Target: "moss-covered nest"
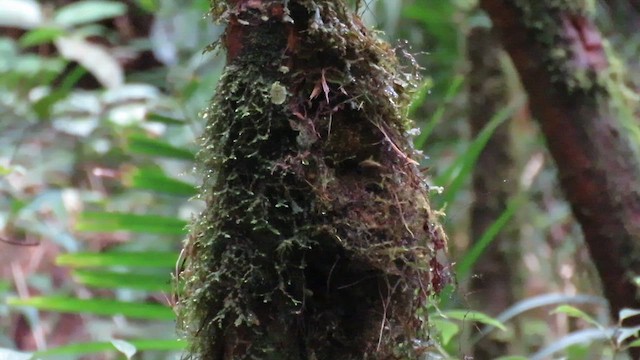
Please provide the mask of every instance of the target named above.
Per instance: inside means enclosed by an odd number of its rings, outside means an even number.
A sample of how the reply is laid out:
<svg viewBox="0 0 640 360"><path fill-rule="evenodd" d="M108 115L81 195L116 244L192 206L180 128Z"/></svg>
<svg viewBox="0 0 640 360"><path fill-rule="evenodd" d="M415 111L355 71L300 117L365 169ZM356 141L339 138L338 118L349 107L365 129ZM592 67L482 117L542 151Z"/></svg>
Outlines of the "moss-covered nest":
<svg viewBox="0 0 640 360"><path fill-rule="evenodd" d="M190 341L189 357L196 359L416 359L422 343L418 339L426 334L425 319L415 314L445 280L445 266L437 255L444 250L446 239L427 201L428 188L417 165L418 156L406 134L410 124L405 113L416 80L416 67L405 54L400 62L394 48L376 38L341 0L291 0L287 1L213 0L213 13L227 22L227 30L221 42L228 53L228 63L210 107L204 112L207 124L199 157L205 180L200 191L208 207L192 224L191 234L185 246L186 264L179 277L184 283L177 308L181 326Z"/></svg>

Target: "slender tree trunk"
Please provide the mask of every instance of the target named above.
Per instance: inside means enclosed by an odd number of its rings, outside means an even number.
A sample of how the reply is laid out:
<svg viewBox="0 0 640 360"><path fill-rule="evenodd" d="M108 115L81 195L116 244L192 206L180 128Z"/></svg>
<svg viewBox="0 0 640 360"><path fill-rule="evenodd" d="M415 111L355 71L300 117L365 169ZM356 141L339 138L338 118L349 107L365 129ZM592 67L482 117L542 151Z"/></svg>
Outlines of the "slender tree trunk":
<svg viewBox="0 0 640 360"><path fill-rule="evenodd" d="M511 156L511 137L509 128L510 122L506 122L498 127L480 155L473 172L473 183L474 201L471 211L471 240L476 242L507 208L507 203L514 190L514 181L504 181L513 177L513 160ZM494 115L506 106L509 96L500 57L503 51L498 40L488 28L473 28L467 38L467 53L470 64L469 83L469 119L472 136L477 136ZM516 235L507 229L498 234L483 256L483 261L477 263L473 270L474 276L471 280L470 287L471 294L470 301L472 306L494 317L505 310L514 302L512 277L516 276L513 272L513 249L517 248ZM507 343L486 338L477 345L474 352L477 359L492 359L507 354Z"/></svg>
<svg viewBox="0 0 640 360"><path fill-rule="evenodd" d="M640 0L604 0L610 7L615 8L619 10L625 9L629 11L633 11L636 13L630 15L636 18L640 12Z"/></svg>
<svg viewBox="0 0 640 360"><path fill-rule="evenodd" d="M640 168L636 154L610 103L610 80L605 78L608 62L598 29L594 26L581 1L521 0L481 0L481 5L491 17L496 30L500 33L504 46L512 58L530 97L531 110L541 126L551 153L557 164L562 188L583 231L586 243L602 280L604 292L610 303L612 317L616 318L622 308L640 308L637 288L631 279L640 274ZM629 323L640 324L640 317L630 318Z"/></svg>
<svg viewBox="0 0 640 360"><path fill-rule="evenodd" d="M422 350L418 340L426 335L426 319L416 313L433 290L439 289L446 280L444 260L445 237L428 205L426 188L408 140L406 110L416 71L409 60L401 66L390 46L373 37L342 0L291 0L287 1L231 0L213 2L213 13L229 22L221 44L227 49L228 63L211 105L204 114L208 122L200 155L205 181L201 191L208 207L194 222L185 250L187 262L181 277L186 283L178 309L183 328L189 337L191 358L211 360L246 359L300 360L349 359L416 359Z"/></svg>
<svg viewBox="0 0 640 360"><path fill-rule="evenodd" d="M603 0L609 9L611 20L614 24L615 30L627 37L634 37L640 29L640 0Z"/></svg>

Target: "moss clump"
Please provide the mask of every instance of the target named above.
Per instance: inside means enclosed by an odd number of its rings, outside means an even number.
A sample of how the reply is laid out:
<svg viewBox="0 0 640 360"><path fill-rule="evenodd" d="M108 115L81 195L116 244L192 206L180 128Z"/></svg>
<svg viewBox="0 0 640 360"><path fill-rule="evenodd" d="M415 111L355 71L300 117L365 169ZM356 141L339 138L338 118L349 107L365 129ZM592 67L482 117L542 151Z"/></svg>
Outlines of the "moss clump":
<svg viewBox="0 0 640 360"><path fill-rule="evenodd" d="M186 246L187 265L179 278L186 283L177 308L183 329L189 337L191 359L400 359L417 358L416 339L426 334L424 320L415 315L430 294L446 281L445 266L436 255L444 251L445 237L427 203L427 188L413 158L411 144L405 135L408 124L405 110L416 79L414 67L401 65L391 47L375 38L340 0L293 0L285 1L234 1L221 16L230 22L224 40L230 58L214 98L204 117L208 121L199 158L205 178L201 191L208 207L194 222ZM212 4L218 9L222 2Z"/></svg>

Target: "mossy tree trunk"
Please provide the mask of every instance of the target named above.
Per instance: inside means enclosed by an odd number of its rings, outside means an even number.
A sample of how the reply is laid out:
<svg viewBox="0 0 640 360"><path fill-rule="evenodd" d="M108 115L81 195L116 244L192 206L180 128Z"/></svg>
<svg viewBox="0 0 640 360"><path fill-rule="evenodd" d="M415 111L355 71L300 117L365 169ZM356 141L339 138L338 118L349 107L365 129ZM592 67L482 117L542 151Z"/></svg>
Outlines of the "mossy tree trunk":
<svg viewBox="0 0 640 360"><path fill-rule="evenodd" d="M425 317L419 314L429 295L447 280L443 257L446 239L427 201L428 186L423 182L414 152L406 135L409 123L405 115L416 72L410 56L399 62L392 47L372 36L342 0L231 0L213 2L213 14L229 23L221 44L227 49L227 66L210 107L205 112L207 123L199 160L206 178L201 191L208 207L194 222L185 250L186 266L180 277L185 283L178 309L181 325L190 340L190 358L211 360L244 359L417 359L426 330Z"/></svg>
<svg viewBox="0 0 640 360"><path fill-rule="evenodd" d="M584 1L573 0L481 0L481 6L487 11L500 35L504 46L512 58L530 98L530 106L541 127L558 168L562 188L583 231L586 243L602 280L604 292L610 303L612 316L616 318L622 308L640 308L637 286L633 282L633 277L640 275L640 166L627 132L621 125L611 101L612 91L617 84L606 76L609 65L598 30L592 22ZM640 317L630 318L630 323L640 323Z"/></svg>

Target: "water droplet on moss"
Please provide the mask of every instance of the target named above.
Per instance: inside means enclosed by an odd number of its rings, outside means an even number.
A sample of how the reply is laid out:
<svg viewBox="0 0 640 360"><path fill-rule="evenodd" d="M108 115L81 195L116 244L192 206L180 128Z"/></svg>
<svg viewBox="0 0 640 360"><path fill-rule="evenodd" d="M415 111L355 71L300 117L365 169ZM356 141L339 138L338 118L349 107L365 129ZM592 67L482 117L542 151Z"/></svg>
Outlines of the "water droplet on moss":
<svg viewBox="0 0 640 360"><path fill-rule="evenodd" d="M272 84L270 91L271 102L276 105L280 105L284 103L286 99L287 95L287 91L286 88L279 82L277 81Z"/></svg>

